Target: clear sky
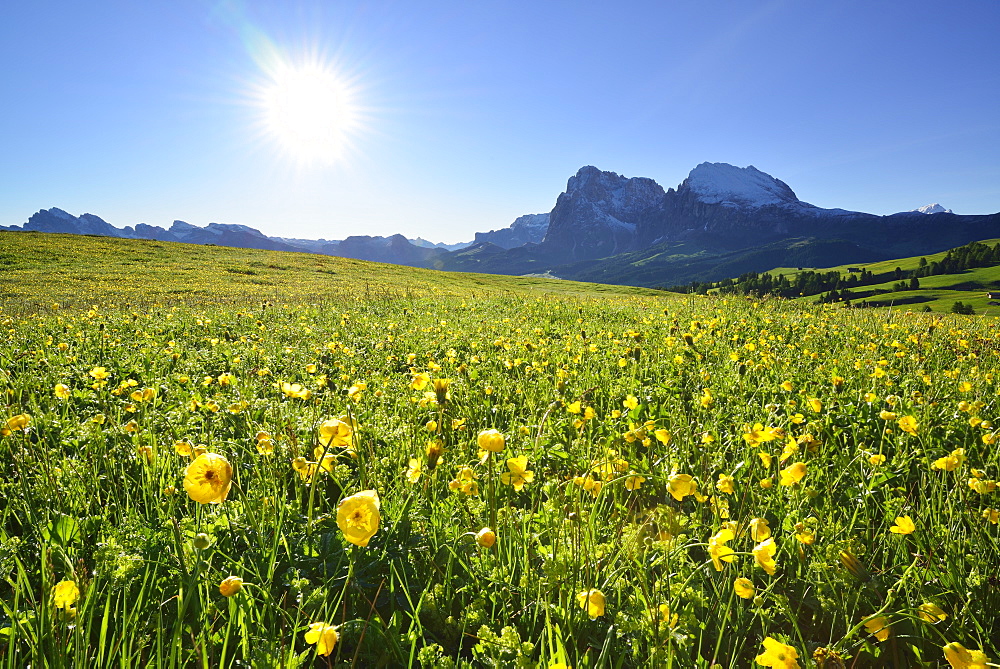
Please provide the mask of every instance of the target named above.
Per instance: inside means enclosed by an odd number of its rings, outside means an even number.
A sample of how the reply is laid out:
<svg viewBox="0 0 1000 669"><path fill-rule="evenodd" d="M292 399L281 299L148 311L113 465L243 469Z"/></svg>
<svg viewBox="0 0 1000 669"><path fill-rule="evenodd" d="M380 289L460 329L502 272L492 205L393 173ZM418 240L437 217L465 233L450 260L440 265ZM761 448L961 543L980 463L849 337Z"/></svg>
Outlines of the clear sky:
<svg viewBox="0 0 1000 669"><path fill-rule="evenodd" d="M937 202L960 213L1000 212L1000 3L995 0L802 2L798 0L503 1L201 0L34 0L0 5L0 225L20 224L42 207L99 215L113 225L242 223L271 235L337 239L353 234L402 234L449 242L470 240L474 232L508 226L517 215L549 211L571 175L586 164L675 187L700 161L752 165L788 183L801 199L817 205L886 214Z"/></svg>

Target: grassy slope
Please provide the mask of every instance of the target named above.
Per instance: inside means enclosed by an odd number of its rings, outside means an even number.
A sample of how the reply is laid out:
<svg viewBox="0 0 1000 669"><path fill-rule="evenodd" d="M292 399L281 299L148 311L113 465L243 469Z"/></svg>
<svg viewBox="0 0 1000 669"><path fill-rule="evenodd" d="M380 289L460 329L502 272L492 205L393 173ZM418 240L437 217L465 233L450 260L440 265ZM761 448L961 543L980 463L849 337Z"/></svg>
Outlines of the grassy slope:
<svg viewBox="0 0 1000 669"><path fill-rule="evenodd" d="M903 309L922 309L925 305L938 312L949 312L954 302L959 301L973 306L977 314L1000 315L1000 307L990 305L985 291L1000 289L1000 265L991 267L974 268L957 274L946 274L919 278L921 289L882 294L869 299L883 301L895 300ZM922 256L928 263L945 258L946 252L865 264L842 265L826 268L804 268L823 272L838 271L845 277L849 276L848 267L866 269L875 274L891 273L898 267L905 271L918 268ZM865 290L889 290L897 280L890 279L885 282L861 287ZM774 275L795 275L799 268L780 267L769 272ZM1000 239L988 239L981 242L991 246L998 243ZM813 296L801 299L805 301L816 300Z"/></svg>
<svg viewBox="0 0 1000 669"><path fill-rule="evenodd" d="M508 292L593 297L608 295L664 295L648 289L534 278L435 271L319 255L88 236L35 233L0 232L0 305L29 307L35 303L38 295L47 295L65 306L103 300L125 302L194 301L256 301L260 300L309 301L344 296L390 296L467 295Z"/></svg>

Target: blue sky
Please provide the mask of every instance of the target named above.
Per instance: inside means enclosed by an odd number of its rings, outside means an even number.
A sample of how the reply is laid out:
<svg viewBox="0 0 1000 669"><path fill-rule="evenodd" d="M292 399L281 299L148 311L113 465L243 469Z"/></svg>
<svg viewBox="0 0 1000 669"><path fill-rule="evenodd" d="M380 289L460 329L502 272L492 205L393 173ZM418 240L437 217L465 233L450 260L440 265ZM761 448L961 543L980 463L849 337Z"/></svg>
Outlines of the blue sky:
<svg viewBox="0 0 1000 669"><path fill-rule="evenodd" d="M475 231L504 227L520 214L549 211L571 175L583 165L655 179L665 187L675 186L701 161L751 165L787 182L801 198L813 204L886 214L938 201L960 213L1000 212L1000 4L996 0L837 2L714 0L630 2L408 2L207 0L55 2L4 2L0 18L0 224L20 224L41 207L97 214L113 225L243 223L273 235L337 239L353 234L402 234L449 242L469 240ZM337 82L336 148L319 157L299 155L267 121L267 95L283 73L309 67Z"/></svg>

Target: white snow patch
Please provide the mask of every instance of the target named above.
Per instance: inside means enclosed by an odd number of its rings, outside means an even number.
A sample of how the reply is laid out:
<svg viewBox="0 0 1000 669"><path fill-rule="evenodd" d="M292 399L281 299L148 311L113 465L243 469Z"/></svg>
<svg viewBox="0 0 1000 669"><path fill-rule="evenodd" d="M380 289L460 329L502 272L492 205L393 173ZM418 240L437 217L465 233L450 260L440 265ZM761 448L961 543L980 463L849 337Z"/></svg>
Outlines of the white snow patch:
<svg viewBox="0 0 1000 669"><path fill-rule="evenodd" d="M933 203L909 211L926 214L947 213L953 213L952 209L947 209L937 203Z"/></svg>
<svg viewBox="0 0 1000 669"><path fill-rule="evenodd" d="M758 207L797 201L794 194L788 186L751 166L741 168L723 163L702 163L692 170L687 180L688 186L698 195L698 199L706 203Z"/></svg>

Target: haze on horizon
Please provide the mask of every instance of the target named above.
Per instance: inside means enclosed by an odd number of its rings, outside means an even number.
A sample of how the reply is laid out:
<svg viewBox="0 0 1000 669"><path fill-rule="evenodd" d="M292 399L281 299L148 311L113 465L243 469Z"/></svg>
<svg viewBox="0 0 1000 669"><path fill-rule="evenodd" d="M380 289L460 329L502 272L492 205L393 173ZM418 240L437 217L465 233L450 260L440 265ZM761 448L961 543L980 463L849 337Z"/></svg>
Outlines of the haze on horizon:
<svg viewBox="0 0 1000 669"><path fill-rule="evenodd" d="M751 165L789 184L801 199L819 206L888 214L938 202L960 214L1000 212L1000 55L994 47L1000 4L987 0L871 4L852 0L819 6L785 0L700 2L540 3L487 1L470 4L300 0L152 0L143 3L103 0L87 4L57 1L13 4L0 11L0 88L4 93L0 179L0 225L20 224L42 207L98 215L117 227L145 223L168 227L171 221L237 223L286 237L339 239L354 234L395 234L446 242L469 241L475 232L508 226L519 214L549 212L570 176L585 164L674 187L701 161Z"/></svg>

